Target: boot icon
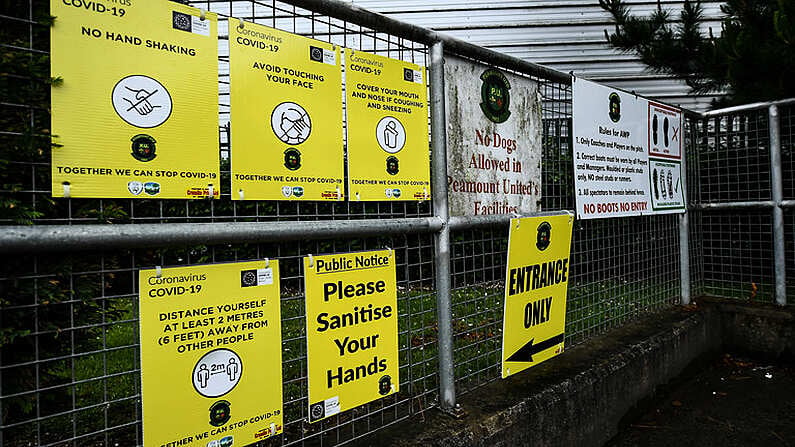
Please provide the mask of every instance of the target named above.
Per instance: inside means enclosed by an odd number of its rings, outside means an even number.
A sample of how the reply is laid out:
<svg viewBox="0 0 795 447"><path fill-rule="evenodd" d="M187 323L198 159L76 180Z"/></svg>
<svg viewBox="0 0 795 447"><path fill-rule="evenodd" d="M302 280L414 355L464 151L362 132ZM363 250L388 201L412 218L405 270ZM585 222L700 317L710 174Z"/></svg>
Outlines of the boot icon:
<svg viewBox="0 0 795 447"><path fill-rule="evenodd" d="M656 113L653 117L652 124L652 137L654 145L658 145L658 119Z"/></svg>

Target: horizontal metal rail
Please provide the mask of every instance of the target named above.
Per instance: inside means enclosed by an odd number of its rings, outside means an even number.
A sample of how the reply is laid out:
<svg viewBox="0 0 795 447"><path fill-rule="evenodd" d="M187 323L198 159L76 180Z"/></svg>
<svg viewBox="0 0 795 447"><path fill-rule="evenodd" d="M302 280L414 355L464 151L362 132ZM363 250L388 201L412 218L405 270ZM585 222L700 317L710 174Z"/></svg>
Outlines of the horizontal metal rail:
<svg viewBox="0 0 795 447"><path fill-rule="evenodd" d="M689 208L698 210L703 209L769 209L776 206L775 202L771 201L739 201L737 202L726 202L704 203L693 205Z"/></svg>
<svg viewBox="0 0 795 447"><path fill-rule="evenodd" d="M531 213L519 216L517 215L496 215L474 216L458 216L450 217L448 223L451 230L460 230L474 228L478 228L494 226L508 225L513 217L541 217L559 215L563 212L568 212L573 215L574 211L568 210L557 211Z"/></svg>
<svg viewBox="0 0 795 447"><path fill-rule="evenodd" d="M170 224L69 225L47 226L7 226L0 233L0 253L32 253L94 250L124 248L174 246L200 244L247 243L376 236L385 234L438 232L443 226L442 220L435 217L418 218L343 220L271 222L178 223Z"/></svg>
<svg viewBox="0 0 795 447"><path fill-rule="evenodd" d="M739 202L725 202L705 203L690 205L689 209L693 210L716 209L769 209L775 207L776 205L774 201L741 201ZM791 208L795 207L795 200L782 200L779 205L782 208Z"/></svg>
<svg viewBox="0 0 795 447"><path fill-rule="evenodd" d="M544 78L567 85L571 85L571 75L492 50L484 48L427 28L399 21L393 18L359 7L348 2L333 0L291 0L290 3L299 7L342 20L431 46L435 43L440 42L444 44L445 53L459 55L527 74Z"/></svg>
<svg viewBox="0 0 795 447"><path fill-rule="evenodd" d="M194 244L250 243L374 236L386 234L411 233L436 233L444 227L443 219L435 217L415 218L261 222L178 223L162 224L47 225L35 226L5 226L0 234L0 253L49 253L69 251L84 251L119 248L182 246ZM507 225L513 217L544 216L558 215L559 211L533 213L523 216L499 215L449 217L449 230L458 230ZM747 207L771 207L769 202L733 202L735 203L701 205L706 208L730 208L738 203Z"/></svg>
<svg viewBox="0 0 795 447"><path fill-rule="evenodd" d="M719 116L745 111L766 109L772 106L778 106L795 104L795 98L789 98L780 100L748 104L719 109L703 112L699 114L702 118L706 118Z"/></svg>

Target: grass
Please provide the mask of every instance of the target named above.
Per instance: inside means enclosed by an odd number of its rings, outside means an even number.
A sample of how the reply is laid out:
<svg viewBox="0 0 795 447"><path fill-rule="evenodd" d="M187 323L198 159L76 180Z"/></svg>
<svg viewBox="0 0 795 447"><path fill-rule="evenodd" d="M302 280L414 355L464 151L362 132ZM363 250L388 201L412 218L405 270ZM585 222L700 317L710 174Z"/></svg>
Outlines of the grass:
<svg viewBox="0 0 795 447"><path fill-rule="evenodd" d="M109 435L122 445L135 442L138 430L140 377L138 371L138 342L135 298L115 300L113 317L119 322L106 325L99 324L72 336L78 338L69 342L77 351L67 357L38 364L40 377L38 401L32 393L6 399L3 409L19 411L13 420L4 420L4 424L27 420L33 422L3 431L6 445L25 445L36 439L37 417L43 418L38 427L42 443L103 431L130 423L134 424ZM282 299L283 385L285 419L285 439L292 440L314 436L341 436L341 427L351 425L350 434L371 429L358 427L362 424L381 424L407 416L432 405L437 395L438 339L436 295L432 289L400 290L398 302L399 350L401 391L397 394L342 414L324 423L310 425L305 423L307 399L304 299L298 294ZM455 375L458 392L465 392L499 377L504 289L499 281L454 290L452 296ZM571 282L567 307L566 344L571 346L658 308L674 304L679 281L643 280L625 281L614 279L593 283ZM102 439L84 438L80 445L96 445L105 443L104 433ZM20 391L36 389L36 384L28 382ZM20 374L30 374L34 368L18 370ZM14 394L7 387L6 394Z"/></svg>

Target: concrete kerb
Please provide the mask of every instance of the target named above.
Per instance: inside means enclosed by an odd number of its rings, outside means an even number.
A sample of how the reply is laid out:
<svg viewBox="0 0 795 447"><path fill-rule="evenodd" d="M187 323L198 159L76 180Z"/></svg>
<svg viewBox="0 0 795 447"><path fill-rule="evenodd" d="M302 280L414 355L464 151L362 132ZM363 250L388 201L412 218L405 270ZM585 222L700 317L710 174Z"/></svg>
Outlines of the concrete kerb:
<svg viewBox="0 0 795 447"><path fill-rule="evenodd" d="M454 419L437 411L429 411L364 439L361 445L426 446L460 447L467 446L601 446L618 432L622 418L640 403L654 395L656 389L676 378L692 363L723 352L745 354L782 362L795 361L795 307L712 298L698 297L696 306L678 307L659 312L576 346L559 357L506 380L496 381L461 397L459 401L468 414L464 418Z"/></svg>
<svg viewBox="0 0 795 447"><path fill-rule="evenodd" d="M463 396L459 400L468 413L463 419L452 419L435 411L426 413L421 423L413 419L364 439L363 445L428 446L509 446L513 445L554 446L600 446L616 434L621 420L638 402L654 393L656 387L676 378L690 363L708 353L717 353L721 346L720 319L715 311L674 308L650 316L643 321L630 324L577 346L560 357L506 380L497 381Z"/></svg>

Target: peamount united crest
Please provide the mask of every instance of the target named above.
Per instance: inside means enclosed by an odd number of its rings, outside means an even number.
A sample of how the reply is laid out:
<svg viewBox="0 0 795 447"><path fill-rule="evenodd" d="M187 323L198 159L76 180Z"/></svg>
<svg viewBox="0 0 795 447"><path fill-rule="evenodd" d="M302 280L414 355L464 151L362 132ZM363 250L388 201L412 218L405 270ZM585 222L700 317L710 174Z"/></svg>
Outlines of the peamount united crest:
<svg viewBox="0 0 795 447"><path fill-rule="evenodd" d="M501 123L506 121L511 114L509 109L510 103L510 84L508 80L502 72L493 68L489 68L481 74L480 78L483 82L481 88L481 100L480 107L486 117L491 121L495 123Z"/></svg>

